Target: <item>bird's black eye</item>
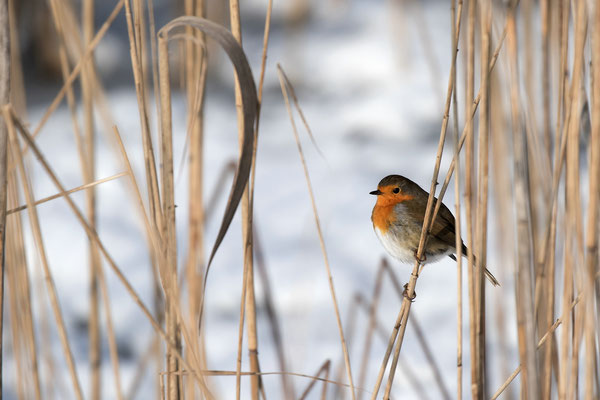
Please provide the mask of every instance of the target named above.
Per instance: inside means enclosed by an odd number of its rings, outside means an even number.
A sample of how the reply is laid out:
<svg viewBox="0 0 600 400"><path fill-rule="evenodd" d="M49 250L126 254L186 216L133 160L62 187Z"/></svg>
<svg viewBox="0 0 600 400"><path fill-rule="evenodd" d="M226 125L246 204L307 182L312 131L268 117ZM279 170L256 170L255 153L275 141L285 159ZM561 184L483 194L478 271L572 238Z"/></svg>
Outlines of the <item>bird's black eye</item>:
<svg viewBox="0 0 600 400"><path fill-rule="evenodd" d="M400 189L397 187L393 189L393 193L394 193L396 194L400 192Z"/></svg>

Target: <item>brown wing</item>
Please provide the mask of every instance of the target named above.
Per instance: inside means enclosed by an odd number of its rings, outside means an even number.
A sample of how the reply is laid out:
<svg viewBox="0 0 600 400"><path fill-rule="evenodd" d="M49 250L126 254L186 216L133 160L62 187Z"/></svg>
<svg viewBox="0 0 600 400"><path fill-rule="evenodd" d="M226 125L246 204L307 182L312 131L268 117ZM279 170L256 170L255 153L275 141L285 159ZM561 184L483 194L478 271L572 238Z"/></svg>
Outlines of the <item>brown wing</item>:
<svg viewBox="0 0 600 400"><path fill-rule="evenodd" d="M455 220L453 215L449 209L442 203L437 216L432 226L430 236L441 242L453 247L455 246ZM416 213L419 217L419 223L423 224L427 201L428 193L415 183L411 181L411 194L421 200L412 203L412 206L417 208ZM439 199L435 198L434 208L438 200Z"/></svg>
<svg viewBox="0 0 600 400"><path fill-rule="evenodd" d="M450 246L454 247L456 238L455 235L455 220L453 215L447 207L442 203L439 210L438 214L433 224L431 231L431 235L440 241ZM437 203L437 197L436 200Z"/></svg>

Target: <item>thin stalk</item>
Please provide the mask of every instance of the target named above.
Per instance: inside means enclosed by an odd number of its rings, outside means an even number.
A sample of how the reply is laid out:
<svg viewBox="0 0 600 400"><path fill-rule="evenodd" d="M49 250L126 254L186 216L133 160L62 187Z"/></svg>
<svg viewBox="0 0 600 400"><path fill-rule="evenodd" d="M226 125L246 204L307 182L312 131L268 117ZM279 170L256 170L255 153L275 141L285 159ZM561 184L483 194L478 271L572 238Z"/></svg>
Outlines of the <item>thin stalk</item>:
<svg viewBox="0 0 600 400"><path fill-rule="evenodd" d="M22 341L28 356L29 363L26 372L17 376L22 378L24 385L35 393L24 398L34 398L38 400L42 398L42 393L40 381L38 348L32 310L32 301L29 271L27 267L27 258L22 219L18 217L7 219L8 229L12 234L6 237L7 259L7 267L6 274L14 301L11 307L11 317L13 321L13 339ZM14 206L19 202L18 177L13 170L8 181L9 188L8 193L8 206ZM30 374L31 380L26 379Z"/></svg>
<svg viewBox="0 0 600 400"><path fill-rule="evenodd" d="M4 392L2 379L3 373L3 328L4 294L5 252L6 217L7 199L8 153L8 136L7 132L6 121L0 121L0 393ZM8 12L8 0L0 0L0 106L2 106L10 101L10 38Z"/></svg>
<svg viewBox="0 0 600 400"><path fill-rule="evenodd" d="M387 261L384 257L381 262L376 276L375 283L368 313L369 318L368 320L363 348L363 352L361 358L361 368L359 374L358 387L364 387L366 380L367 370L369 359L369 354L371 349L373 333L375 332L377 317L377 313L376 313L379 302L383 280L383 274L387 266ZM360 390L356 399L361 400L363 394Z"/></svg>
<svg viewBox="0 0 600 400"><path fill-rule="evenodd" d="M104 178L103 178L87 184L81 185L72 189L49 196L35 201L33 206L36 206L47 202L61 197L67 194L70 194L93 187L106 182L122 177L128 174L128 172L123 172ZM27 203L7 210L7 215L8 215L22 211L28 208Z"/></svg>
<svg viewBox="0 0 600 400"><path fill-rule="evenodd" d="M474 198L476 191L474 176L474 162L475 158L474 147L474 137L473 118L468 113L465 117L465 125L464 130L468 137L465 150L465 204L467 251L467 274L469 306L469 334L471 373L472 388L477 380L478 374L476 367L477 350L475 337L474 268L474 258L473 254L474 244L473 234ZM475 69L475 21L477 2L474 0L469 0L469 4L467 30L467 58L465 90L465 110L468 110L474 95Z"/></svg>
<svg viewBox="0 0 600 400"><path fill-rule="evenodd" d="M461 225L460 202L460 168L459 145L459 130L457 89L454 89L452 98L453 114L453 126L455 138L455 143L454 150L457 161L455 181L455 242L457 266L457 356L456 360L457 370L457 390L456 399L462 400L463 354L462 344L463 340L463 332L462 325L463 321L462 270L462 248ZM459 7L462 11L462 0L451 0L451 22L453 42L451 52L458 46L455 26L452 22L456 20L456 3L460 4ZM453 80L457 83L457 72L455 68Z"/></svg>
<svg viewBox="0 0 600 400"><path fill-rule="evenodd" d="M190 135L189 149L188 212L188 252L185 264L185 275L188 287L188 325L192 338L198 338L185 346L188 359L191 351L203 356L204 352L203 335L197 322L200 314L199 307L201 301L203 284L202 280L205 255L204 240L205 215L204 196L204 171L204 105L208 60L208 55L206 51L206 39L203 32L188 27L185 32L199 41L198 46L191 40L185 41L185 71L188 119L188 131ZM205 17L206 7L203 0L185 0L185 14ZM186 380L186 397L195 398L195 386L193 381ZM201 367L206 368L205 361Z"/></svg>
<svg viewBox="0 0 600 400"><path fill-rule="evenodd" d="M65 200L88 235L92 237L95 241L101 254L114 272L136 304L147 318L155 330L161 337L185 369L187 369L205 392L208 398L212 398L197 369L192 368L188 362L181 355L174 343L169 341L165 332L152 315L141 299L108 252L106 248L100 240L97 233L89 226L82 213L72 200L69 195L64 195ZM16 126L19 132L30 148L57 189L62 192L66 192L64 186L60 181L37 146L32 135L16 115L10 106L5 108L9 111Z"/></svg>
<svg viewBox="0 0 600 400"><path fill-rule="evenodd" d="M89 330L89 358L91 374L91 400L101 400L101 343L99 313L98 271L100 262L98 251L92 239L88 238L89 254L89 295L90 299ZM84 162L82 168L84 182L89 183L95 181L95 139L93 105L93 53L84 65L81 76L82 100L83 104L84 152L81 158ZM82 7L83 37L84 46L88 45L93 38L94 28L94 0L84 0ZM85 191L86 214L92 228L96 230L96 200L95 191L93 187Z"/></svg>
<svg viewBox="0 0 600 400"><path fill-rule="evenodd" d="M585 373L585 389L586 399L592 399L595 391L596 395L600 395L600 385L597 372L598 367L596 334L600 336L600 320L596 319L594 311L594 305L600 314L600 284L597 280L599 269L598 255L599 235L598 223L600 206L600 21L600 6L596 3L595 10L595 22L592 26L592 36L591 40L592 58L591 82L593 119L590 142L589 201L588 205L585 256L587 276L585 280L586 284L584 288L586 309L585 344L586 348Z"/></svg>
<svg viewBox="0 0 600 400"><path fill-rule="evenodd" d="M259 372L258 349L255 291L254 282L254 269L252 227L253 216L250 204L251 195L249 185L246 185L241 201L242 229L242 238L244 261L243 276L242 303L246 313L240 312L241 316L245 318L247 323L247 334L250 368L251 372ZM242 44L241 23L239 5L239 0L229 0L231 32L240 45ZM244 128L241 90L236 74L235 81L235 98L238 126L238 135L240 151L243 145L243 132ZM258 400L261 383L258 375L254 375L250 378L251 388L251 396L252 400ZM236 399L240 399L240 386L241 378L239 374L236 378ZM241 347L238 347L238 354L236 366L236 370L241 370ZM241 319L239 324L241 333L245 321ZM241 345L241 336L237 341Z"/></svg>
<svg viewBox="0 0 600 400"><path fill-rule="evenodd" d="M454 84L454 79L458 49L455 47L452 57L452 62L449 77L445 104L440 136L436 158L422 230L416 257L417 259L414 267L406 290L407 294L403 300L400 312L392 335L389 342L393 346L396 336L394 332L398 332L398 338L385 392L384 399L389 399L391 389L408 319L412 301L410 299L414 297L416 283L421 269L421 261L425 251L427 235L433 221L433 202L441 161L449 117L449 112ZM388 360L391 349L388 349L381 366L375 388L372 395L372 399L374 400L377 396ZM457 11L456 22L456 36L453 43L457 45L460 32L462 9ZM399 330L396 330L396 326L399 326ZM442 201L441 197L438 201Z"/></svg>
<svg viewBox="0 0 600 400"><path fill-rule="evenodd" d="M34 201L31 185L28 179L24 165L23 156L16 134L13 120L12 120L9 106L4 106L2 109L4 120L8 125L8 132L11 139L13 157L16 160L22 185L28 205L29 218L32 232L38 252L43 270L44 278L58 330L60 339L76 398L82 400L83 394L77 374L76 367L69 339L67 333L54 280L50 269L41 231L37 210L33 205Z"/></svg>
<svg viewBox="0 0 600 400"><path fill-rule="evenodd" d="M347 377L350 384L352 399L356 400L356 397L347 345L344 335L338 303L326 249L322 233L311 183L306 163L304 157L297 130L294 122L291 108L288 97L288 92L286 88L286 83L287 79L280 65L278 65L278 72L280 83L286 106L291 122L295 140L297 145L309 193L319 239L327 274L330 291L335 312L336 318L346 369Z"/></svg>
<svg viewBox="0 0 600 400"><path fill-rule="evenodd" d="M123 7L125 0L119 0L112 11L85 50L79 61L75 66L57 94L47 109L35 128L32 133L33 137L37 137L40 132L56 109L57 109L68 90L81 72L84 64L91 55L106 33L116 18Z"/></svg>
<svg viewBox="0 0 600 400"><path fill-rule="evenodd" d="M581 296L578 296L572 303L569 310L567 314L564 314L559 318L549 328L537 343L537 350L542 347L544 343L546 343L548 339L552 338L554 333L559 326L567 319L571 318L573 312L575 307L581 299ZM493 395L490 400L496 400L517 376L518 376L522 369L522 364L520 364Z"/></svg>
<svg viewBox="0 0 600 400"><path fill-rule="evenodd" d="M528 143L525 128L521 126L521 99L519 93L519 79L516 16L513 8L508 16L509 27L508 36L510 63L513 146L515 167L513 180L515 184L514 194L517 223L516 229L517 233L516 242L517 251L516 268L516 281L515 292L517 308L517 323L519 346L519 354L521 362L525 367L521 392L525 398L536 399L539 395L539 389L537 363L535 348L535 315L532 294L534 287L532 264L532 253L533 243L530 208L531 197L529 181Z"/></svg>

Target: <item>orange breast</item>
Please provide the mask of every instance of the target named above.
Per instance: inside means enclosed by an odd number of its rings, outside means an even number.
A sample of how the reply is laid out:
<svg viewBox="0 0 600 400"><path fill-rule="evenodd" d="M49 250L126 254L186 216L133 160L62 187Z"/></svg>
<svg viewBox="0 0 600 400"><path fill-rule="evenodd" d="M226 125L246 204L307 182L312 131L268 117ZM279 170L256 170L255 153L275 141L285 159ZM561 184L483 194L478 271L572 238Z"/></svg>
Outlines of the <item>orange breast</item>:
<svg viewBox="0 0 600 400"><path fill-rule="evenodd" d="M392 204L383 206L377 204L374 208L372 214L372 220L374 227L381 231L384 235L388 230L393 220L394 216L394 208L395 204Z"/></svg>

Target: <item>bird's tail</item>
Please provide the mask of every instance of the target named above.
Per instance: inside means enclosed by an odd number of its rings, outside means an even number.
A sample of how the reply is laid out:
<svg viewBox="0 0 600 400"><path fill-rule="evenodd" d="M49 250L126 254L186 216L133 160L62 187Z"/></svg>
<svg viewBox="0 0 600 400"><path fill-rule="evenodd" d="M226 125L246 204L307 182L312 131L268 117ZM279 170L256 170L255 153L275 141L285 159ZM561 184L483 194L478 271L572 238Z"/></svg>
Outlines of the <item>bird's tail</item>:
<svg viewBox="0 0 600 400"><path fill-rule="evenodd" d="M484 272L487 279L495 286L500 286L499 282L498 281L492 273L486 268Z"/></svg>
<svg viewBox="0 0 600 400"><path fill-rule="evenodd" d="M500 286L499 282L491 272L486 268L485 269L485 275L488 280L495 286ZM462 248L462 253L464 257L467 257L467 248L463 243ZM474 261L476 260L475 256L472 257L474 257Z"/></svg>

